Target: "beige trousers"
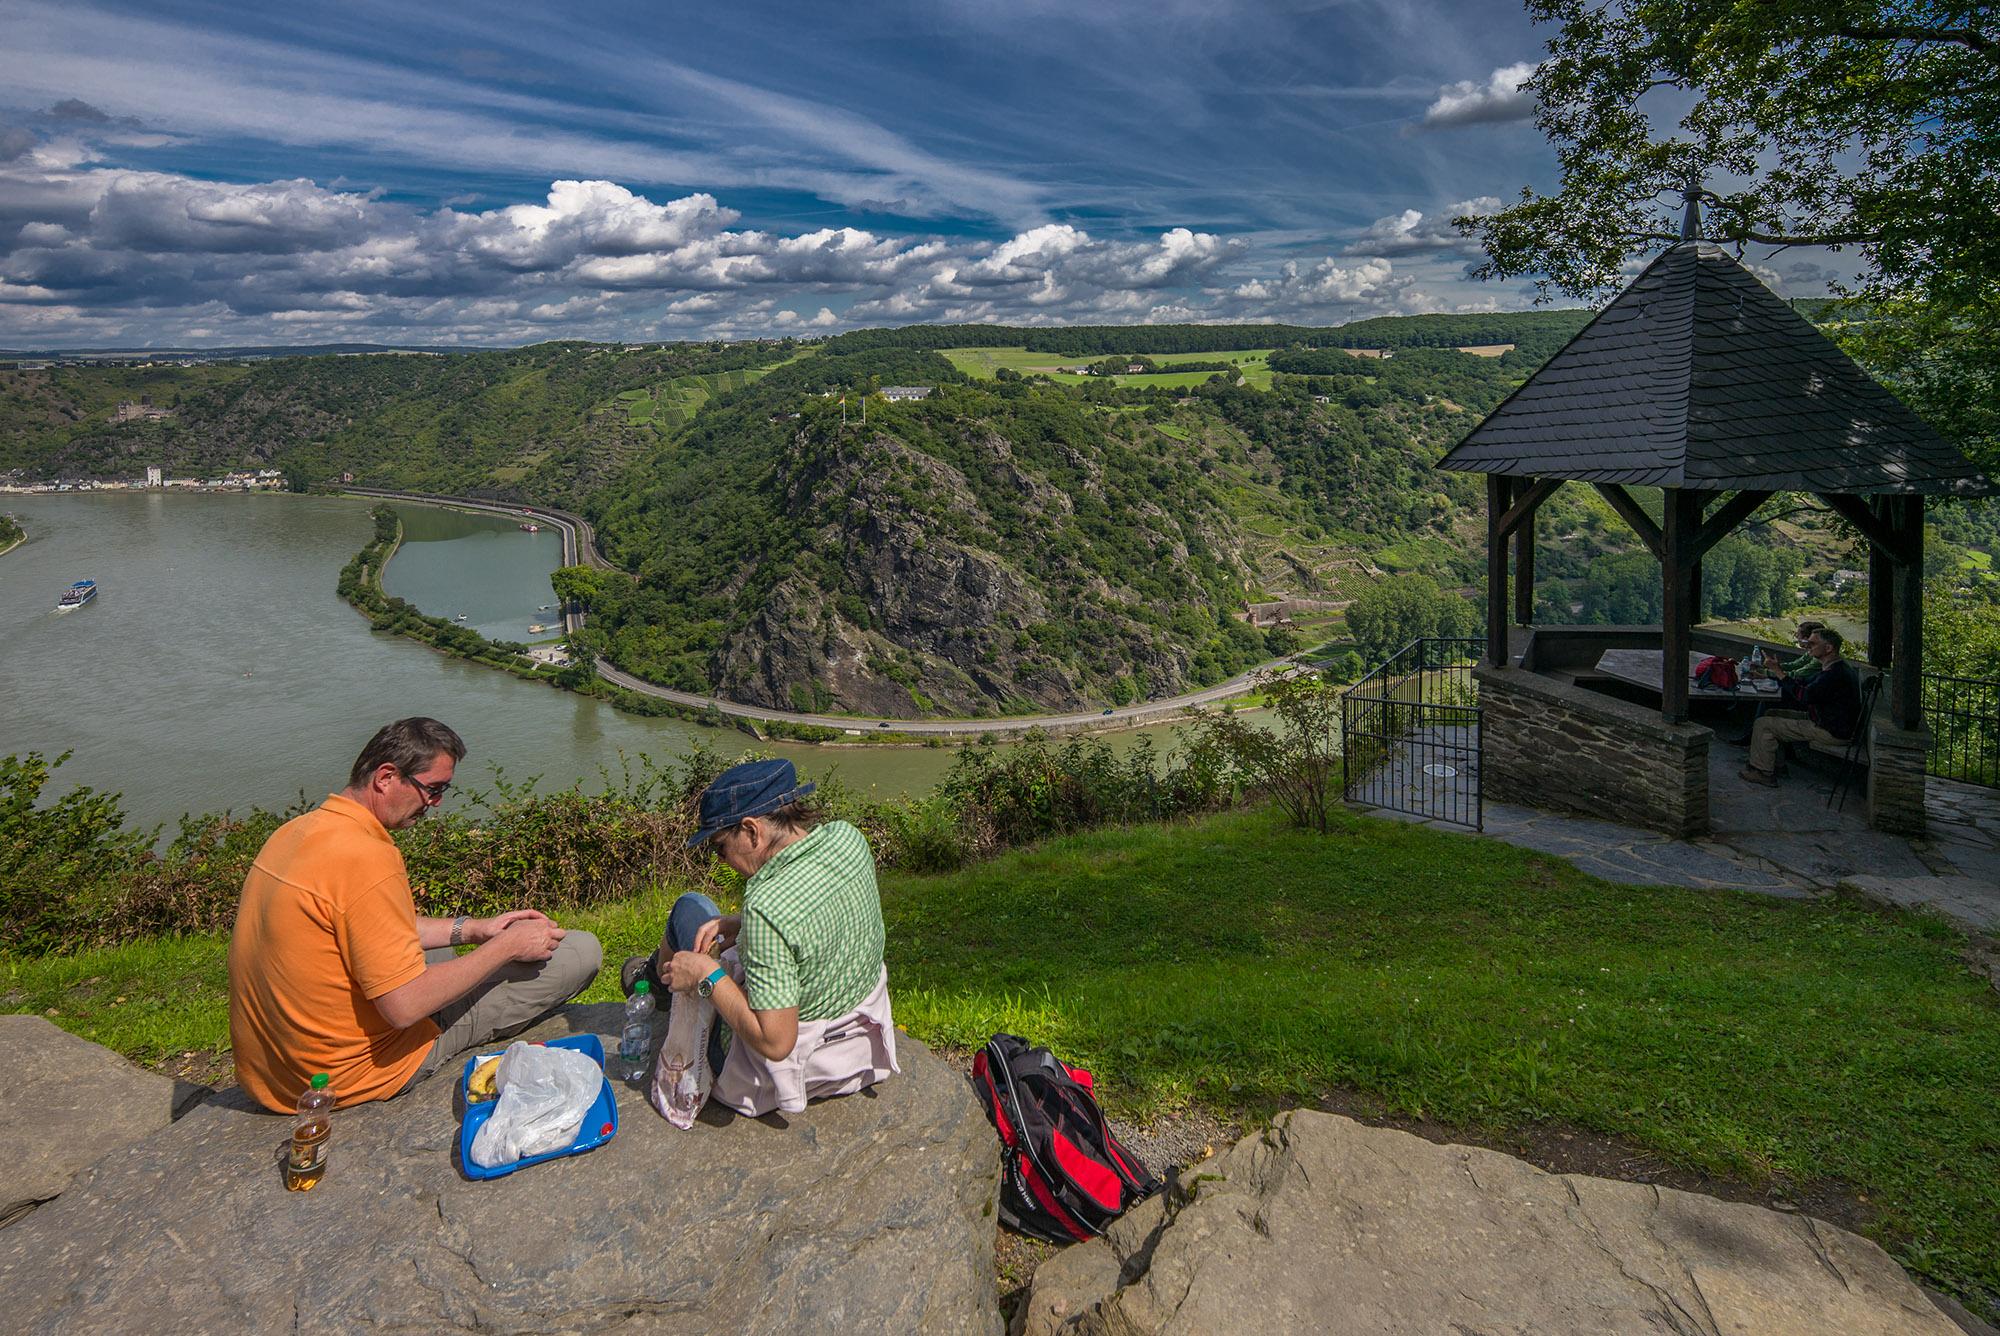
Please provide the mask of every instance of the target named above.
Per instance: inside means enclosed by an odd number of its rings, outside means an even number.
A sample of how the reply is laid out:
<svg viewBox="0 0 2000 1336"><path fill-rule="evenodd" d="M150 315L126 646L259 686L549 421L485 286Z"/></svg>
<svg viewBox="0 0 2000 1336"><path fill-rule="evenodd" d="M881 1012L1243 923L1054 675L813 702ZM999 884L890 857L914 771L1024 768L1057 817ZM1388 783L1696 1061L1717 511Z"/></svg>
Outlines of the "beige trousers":
<svg viewBox="0 0 2000 1336"><path fill-rule="evenodd" d="M404 1089L413 1087L462 1054L524 1030L582 992L593 981L601 965L601 946L592 933L569 929L549 959L540 963L509 962L476 990L432 1016L442 1032ZM426 963L440 963L458 954L451 947L426 950Z"/></svg>
<svg viewBox="0 0 2000 1336"><path fill-rule="evenodd" d="M1803 712L1791 710L1769 711L1755 722L1748 756L1750 766L1766 773L1774 772L1782 745L1792 742L1815 742L1843 746L1843 741L1809 719Z"/></svg>

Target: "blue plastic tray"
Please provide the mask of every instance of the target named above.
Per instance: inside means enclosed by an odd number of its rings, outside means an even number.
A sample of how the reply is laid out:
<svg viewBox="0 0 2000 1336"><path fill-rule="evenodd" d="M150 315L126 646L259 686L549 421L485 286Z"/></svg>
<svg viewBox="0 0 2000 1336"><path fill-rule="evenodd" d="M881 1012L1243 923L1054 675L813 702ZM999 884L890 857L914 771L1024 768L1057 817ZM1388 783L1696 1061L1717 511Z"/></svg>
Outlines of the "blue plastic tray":
<svg viewBox="0 0 2000 1336"><path fill-rule="evenodd" d="M482 1168L469 1157L474 1137L496 1109L497 1099L473 1104L469 1097L469 1080L479 1061L491 1054L477 1054L467 1060L461 1078L461 1094L466 1100L466 1112L461 1126L460 1159L464 1173L473 1180L494 1179L538 1163L595 1149L616 1136L617 1114L610 1081L604 1081L597 1100L587 1112L574 1143L566 1149L550 1151L491 1168ZM573 1049L588 1055L602 1068L605 1054L600 1038L592 1033L547 1040L547 1046Z"/></svg>

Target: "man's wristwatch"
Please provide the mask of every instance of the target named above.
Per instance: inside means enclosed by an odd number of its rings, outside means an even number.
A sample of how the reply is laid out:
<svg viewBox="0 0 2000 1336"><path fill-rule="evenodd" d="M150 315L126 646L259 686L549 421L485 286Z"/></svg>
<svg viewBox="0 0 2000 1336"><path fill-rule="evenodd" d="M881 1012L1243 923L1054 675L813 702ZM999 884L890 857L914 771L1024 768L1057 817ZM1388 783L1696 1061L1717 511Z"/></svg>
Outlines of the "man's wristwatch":
<svg viewBox="0 0 2000 1336"><path fill-rule="evenodd" d="M469 915L460 915L454 919L451 930L449 942L452 947L463 945L464 935L464 929L468 921Z"/></svg>
<svg viewBox="0 0 2000 1336"><path fill-rule="evenodd" d="M716 984L727 976L727 971L719 965L713 972L698 983L695 990L698 995L703 998L710 997Z"/></svg>

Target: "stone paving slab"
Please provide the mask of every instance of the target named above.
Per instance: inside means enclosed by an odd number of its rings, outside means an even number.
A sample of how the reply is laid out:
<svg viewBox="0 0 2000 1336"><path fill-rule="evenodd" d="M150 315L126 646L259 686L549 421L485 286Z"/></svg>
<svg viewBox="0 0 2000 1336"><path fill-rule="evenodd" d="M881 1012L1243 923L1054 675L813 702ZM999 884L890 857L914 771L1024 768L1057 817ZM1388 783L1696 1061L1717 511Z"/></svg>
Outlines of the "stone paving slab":
<svg viewBox="0 0 2000 1336"><path fill-rule="evenodd" d="M1743 782L1744 749L1720 745L1710 748L1711 835L1683 841L1619 823L1551 812L1489 799L1483 807L1484 836L1567 859L1585 872L1619 882L1705 889L1732 889L1790 899L1825 894L1858 878L1896 887L1877 896L1890 903L1929 905L1977 931L1993 931L2000 922L2000 792L1933 778L1926 787L1932 833L1918 842L1872 830L1867 824L1865 794L1851 794L1843 809L1826 804L1834 777L1814 767L1794 766L1775 789ZM1440 782L1423 775L1417 761L1441 752L1416 747L1383 770L1378 794L1416 810L1373 809L1379 815L1444 829L1467 830L1467 824L1448 820ZM1431 748L1460 740L1455 730L1427 730L1421 741ZM1457 799L1470 808L1470 794Z"/></svg>
<svg viewBox="0 0 2000 1336"><path fill-rule="evenodd" d="M1934 876L1900 877L1860 875L1843 878L1839 888L1881 903L1904 908L1925 908L1940 913L1970 932L1985 933L2000 931L2000 892L1991 881L1961 876Z"/></svg>

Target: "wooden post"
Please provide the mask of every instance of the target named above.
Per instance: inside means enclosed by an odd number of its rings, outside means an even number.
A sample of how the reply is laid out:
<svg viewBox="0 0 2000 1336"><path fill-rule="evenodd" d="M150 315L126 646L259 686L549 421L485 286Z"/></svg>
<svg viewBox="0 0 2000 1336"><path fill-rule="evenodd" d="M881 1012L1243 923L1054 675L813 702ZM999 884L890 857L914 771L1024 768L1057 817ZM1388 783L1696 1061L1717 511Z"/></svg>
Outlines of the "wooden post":
<svg viewBox="0 0 2000 1336"><path fill-rule="evenodd" d="M1869 546L1868 575L1869 582L1867 631L1869 646L1869 662L1879 669L1887 670L1894 658L1894 591L1895 565L1890 551L1882 544L1871 540ZM1892 498L1878 496L1871 499L1871 510L1887 524L1891 521Z"/></svg>
<svg viewBox="0 0 2000 1336"><path fill-rule="evenodd" d="M1527 627L1533 623L1534 588L1534 543L1536 527L1536 514L1531 511L1521 521L1514 535L1514 622ZM1521 479L1517 485L1516 496L1523 495L1534 483L1535 479Z"/></svg>
<svg viewBox="0 0 2000 1336"><path fill-rule="evenodd" d="M1701 522L1699 495L1684 488L1664 488L1665 507L1661 561L1662 569L1662 714L1670 723L1687 720L1689 680L1687 658L1691 643L1690 631L1693 617L1688 600L1691 589L1692 543Z"/></svg>
<svg viewBox="0 0 2000 1336"><path fill-rule="evenodd" d="M1888 682L1892 720L1900 729L1915 730L1922 726L1921 674L1922 668L1922 579L1924 542L1923 525L1924 502L1921 494L1890 499L1887 504L1896 517L1901 559L1896 563L1893 619L1894 629L1893 661Z"/></svg>
<svg viewBox="0 0 2000 1336"><path fill-rule="evenodd" d="M1487 477L1488 526L1486 634L1487 640L1486 663L1501 668L1512 666L1508 645L1508 557L1507 542L1501 523L1510 501L1510 478L1490 473Z"/></svg>

